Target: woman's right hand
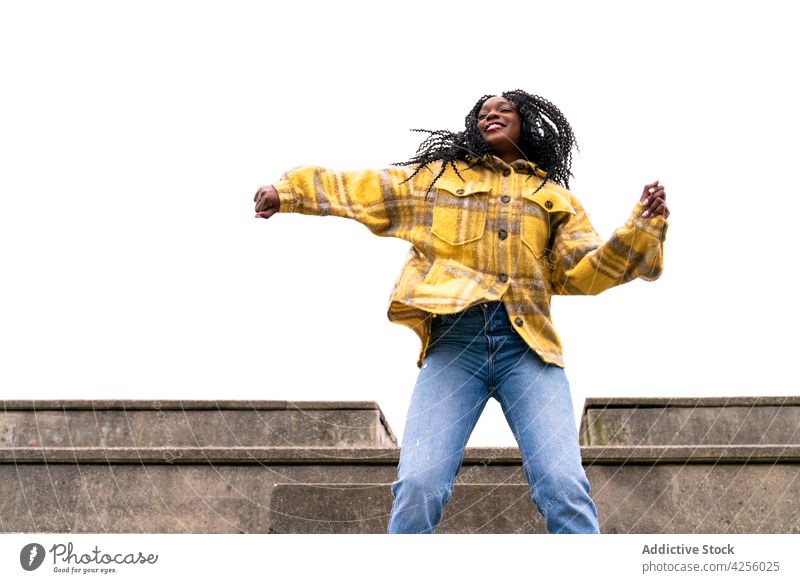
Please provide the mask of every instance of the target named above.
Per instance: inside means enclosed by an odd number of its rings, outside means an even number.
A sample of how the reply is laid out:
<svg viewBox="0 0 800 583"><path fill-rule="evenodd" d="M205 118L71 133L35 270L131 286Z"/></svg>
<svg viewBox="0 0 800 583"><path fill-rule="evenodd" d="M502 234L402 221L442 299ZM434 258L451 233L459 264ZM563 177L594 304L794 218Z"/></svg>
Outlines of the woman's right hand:
<svg viewBox="0 0 800 583"><path fill-rule="evenodd" d="M278 194L274 187L270 186L263 186L259 187L254 197L256 218L269 218L279 210L280 202Z"/></svg>
<svg viewBox="0 0 800 583"><path fill-rule="evenodd" d="M659 184L659 179L654 182L645 186L642 194L640 200L643 204L643 211L640 215L645 218L650 217L654 217L658 215L668 218L670 213L666 205L666 195L664 186Z"/></svg>

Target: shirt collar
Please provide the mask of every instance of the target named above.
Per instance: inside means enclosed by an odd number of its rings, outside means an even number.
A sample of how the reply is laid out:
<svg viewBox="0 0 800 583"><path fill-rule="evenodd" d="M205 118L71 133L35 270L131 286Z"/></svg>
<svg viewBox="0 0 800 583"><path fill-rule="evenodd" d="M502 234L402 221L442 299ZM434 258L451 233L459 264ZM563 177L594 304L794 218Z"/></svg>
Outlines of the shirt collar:
<svg viewBox="0 0 800 583"><path fill-rule="evenodd" d="M478 157L471 155L466 156L466 161L471 164L481 161L490 168L499 169L511 168L520 173L533 173L542 178L546 178L547 173L539 168L536 163L526 160L520 159L508 164L494 154L487 153L480 160Z"/></svg>

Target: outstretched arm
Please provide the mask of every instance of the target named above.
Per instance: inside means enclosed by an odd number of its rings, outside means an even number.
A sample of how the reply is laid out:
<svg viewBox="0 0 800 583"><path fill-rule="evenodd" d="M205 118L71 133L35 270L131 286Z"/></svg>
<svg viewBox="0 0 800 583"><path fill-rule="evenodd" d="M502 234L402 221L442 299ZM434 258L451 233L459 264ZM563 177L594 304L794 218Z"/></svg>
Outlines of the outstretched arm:
<svg viewBox="0 0 800 583"><path fill-rule="evenodd" d="M335 172L325 168L308 166L298 168L284 174L280 180L273 185L259 188L254 198L256 205L256 217L268 218L278 211L323 216L330 215L358 220L376 235L391 236L398 223L398 216L412 196L412 182L403 182L409 175L408 168L391 168L380 170L368 170Z"/></svg>
<svg viewBox="0 0 800 583"><path fill-rule="evenodd" d="M568 295L588 294L593 295L636 278L652 281L660 277L663 266L663 245L666 236L668 211L664 189L657 181L645 186L642 195L624 225L617 229L607 241L603 242L590 223L586 214L579 202L573 198L572 203L577 214L567 216L558 226L548 255L551 271L551 282L553 293Z"/></svg>

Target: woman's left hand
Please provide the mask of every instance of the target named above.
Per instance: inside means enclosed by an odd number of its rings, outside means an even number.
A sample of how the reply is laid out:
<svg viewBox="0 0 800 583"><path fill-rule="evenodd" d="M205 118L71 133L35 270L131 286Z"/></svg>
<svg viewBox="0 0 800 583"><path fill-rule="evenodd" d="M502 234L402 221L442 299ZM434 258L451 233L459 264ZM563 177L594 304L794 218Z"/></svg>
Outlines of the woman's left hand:
<svg viewBox="0 0 800 583"><path fill-rule="evenodd" d="M643 190L640 200L643 204L643 211L641 216L645 218L661 215L667 218L670 214L666 204L666 194L663 185L660 185L658 180L653 183L646 185Z"/></svg>

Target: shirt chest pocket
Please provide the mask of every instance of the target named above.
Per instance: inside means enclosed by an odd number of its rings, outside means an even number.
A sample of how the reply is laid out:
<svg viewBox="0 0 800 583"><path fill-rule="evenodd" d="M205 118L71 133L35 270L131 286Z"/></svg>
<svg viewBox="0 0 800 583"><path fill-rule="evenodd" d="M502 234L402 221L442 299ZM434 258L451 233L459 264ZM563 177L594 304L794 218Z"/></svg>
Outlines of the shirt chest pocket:
<svg viewBox="0 0 800 583"><path fill-rule="evenodd" d="M442 177L436 184L432 213L431 232L437 237L452 245L460 245L480 239L484 234L487 218L487 205L490 187L482 183L474 182L458 182Z"/></svg>
<svg viewBox="0 0 800 583"><path fill-rule="evenodd" d="M533 194L523 193L523 204L520 228L522 241L537 258L541 258L545 252L552 234L552 230L564 213L577 214L566 198L559 194L541 190Z"/></svg>

